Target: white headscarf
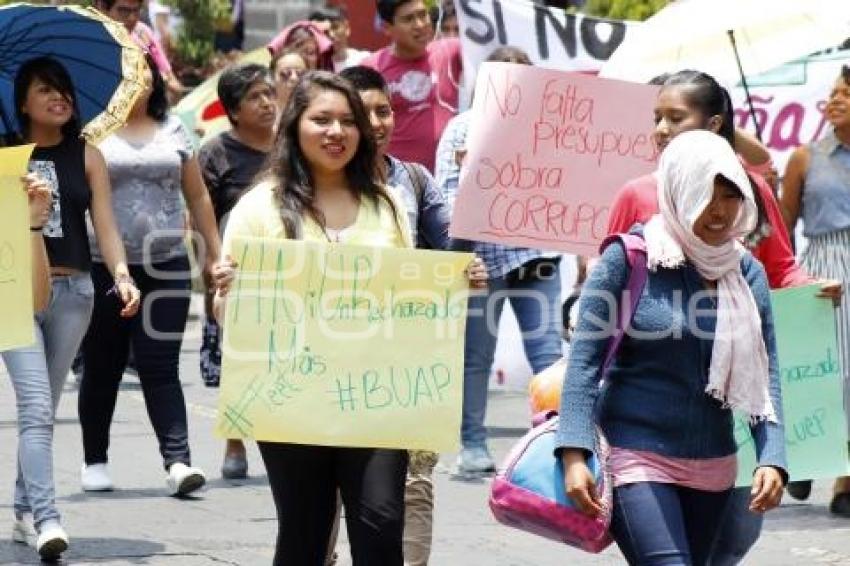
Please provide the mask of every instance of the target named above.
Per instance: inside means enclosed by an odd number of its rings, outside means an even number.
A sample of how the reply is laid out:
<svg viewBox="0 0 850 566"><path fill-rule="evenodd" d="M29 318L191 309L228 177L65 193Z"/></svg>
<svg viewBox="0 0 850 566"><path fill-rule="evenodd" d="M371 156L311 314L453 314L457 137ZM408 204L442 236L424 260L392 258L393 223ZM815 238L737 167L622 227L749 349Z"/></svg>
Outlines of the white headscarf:
<svg viewBox="0 0 850 566"><path fill-rule="evenodd" d="M697 130L677 135L662 152L657 173L659 212L647 224L644 231L649 269L681 267L688 259L704 279L717 282L718 303L717 320L706 392L729 407L747 413L753 422L765 419L776 422L776 415L769 396L769 363L761 328L761 318L751 290L741 272L741 261L746 251L738 240L754 229L757 221L757 210L750 182L739 160L725 139L709 131ZM719 175L731 181L744 196L744 202L732 228L729 241L719 246L708 245L693 233L694 223L712 199L715 178Z"/></svg>

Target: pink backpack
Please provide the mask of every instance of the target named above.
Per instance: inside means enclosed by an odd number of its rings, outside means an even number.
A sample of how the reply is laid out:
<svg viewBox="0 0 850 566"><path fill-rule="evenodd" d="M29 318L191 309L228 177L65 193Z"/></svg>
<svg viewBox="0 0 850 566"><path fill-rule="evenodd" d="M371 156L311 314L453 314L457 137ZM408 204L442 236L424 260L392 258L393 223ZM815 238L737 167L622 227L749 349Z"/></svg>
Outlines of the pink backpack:
<svg viewBox="0 0 850 566"><path fill-rule="evenodd" d="M561 460L554 455L558 418L554 414L544 416L549 418L529 431L512 449L492 484L489 505L496 519L501 523L594 553L603 551L613 541L608 532L612 509L612 482L606 466L608 450L601 431L597 430L598 448L587 463L594 476L604 512L599 516L592 518L580 512L566 494L564 482L564 470ZM640 236L621 234L606 239L601 246L602 250L612 242L619 241L625 249L631 270L626 289L629 293L630 302L621 304L615 333L609 341L601 371L603 378L615 356L619 345L631 320L647 278L645 242Z"/></svg>

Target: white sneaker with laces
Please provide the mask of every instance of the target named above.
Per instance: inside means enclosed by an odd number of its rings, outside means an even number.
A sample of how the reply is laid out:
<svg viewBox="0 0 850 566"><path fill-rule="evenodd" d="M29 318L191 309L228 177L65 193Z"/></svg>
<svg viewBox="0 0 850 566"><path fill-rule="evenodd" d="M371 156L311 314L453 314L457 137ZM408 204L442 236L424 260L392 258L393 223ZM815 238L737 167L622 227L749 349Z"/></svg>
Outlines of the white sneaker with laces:
<svg viewBox="0 0 850 566"><path fill-rule="evenodd" d="M94 492L109 491L113 490L113 484L109 476L108 471L107 464L102 463L87 465L84 463L81 469L81 483L83 491L90 492Z"/></svg>
<svg viewBox="0 0 850 566"><path fill-rule="evenodd" d="M181 462L173 463L169 468L166 482L170 491L171 495L182 496L187 495L199 489L205 484L206 480L205 476L202 470L196 467L191 467Z"/></svg>
<svg viewBox="0 0 850 566"><path fill-rule="evenodd" d="M38 535L34 525L33 515L30 513L23 513L20 517L16 516L13 524L12 535L12 540L17 543L24 544L35 548Z"/></svg>
<svg viewBox="0 0 850 566"><path fill-rule="evenodd" d="M58 521L52 519L46 521L40 526L36 544L37 551L43 560L57 560L68 547L69 539L67 534Z"/></svg>

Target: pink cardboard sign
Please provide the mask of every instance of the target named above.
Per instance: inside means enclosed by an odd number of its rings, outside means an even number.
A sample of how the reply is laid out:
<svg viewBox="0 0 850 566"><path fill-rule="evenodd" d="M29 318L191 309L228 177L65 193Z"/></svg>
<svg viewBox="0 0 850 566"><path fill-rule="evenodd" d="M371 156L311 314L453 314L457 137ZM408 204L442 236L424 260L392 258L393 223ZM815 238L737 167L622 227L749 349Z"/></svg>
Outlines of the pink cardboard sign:
<svg viewBox="0 0 850 566"><path fill-rule="evenodd" d="M655 170L658 151L651 137L657 87L606 79L586 75L504 63L486 63L479 69L466 155L450 231L454 237L594 256L606 234L609 208L618 189L627 181Z"/></svg>

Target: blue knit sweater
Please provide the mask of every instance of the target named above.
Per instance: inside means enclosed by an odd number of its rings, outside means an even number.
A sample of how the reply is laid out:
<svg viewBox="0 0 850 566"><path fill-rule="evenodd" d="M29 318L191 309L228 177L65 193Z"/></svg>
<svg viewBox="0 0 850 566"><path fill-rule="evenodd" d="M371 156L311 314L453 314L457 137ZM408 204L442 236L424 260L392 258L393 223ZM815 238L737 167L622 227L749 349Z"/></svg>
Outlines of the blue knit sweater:
<svg viewBox="0 0 850 566"><path fill-rule="evenodd" d="M591 336L609 316L613 301L602 298L606 294L618 303L628 280L629 270L621 245L609 245L583 288L576 337L572 344L562 397L558 446L595 450L594 424L598 423L612 446L653 452L668 457L696 459L726 456L736 452L731 411L705 393L713 343L711 337L716 323L716 303L712 297L691 299L695 293L705 290L702 278L690 262L677 269L659 269L649 274L631 325L641 335L626 335L609 370L605 386L599 388L599 373L607 343L607 336ZM759 465L767 465L786 470L781 394L773 322L767 277L760 263L748 253L742 260L742 272L752 291L761 316L763 336L769 359L770 394L779 422L761 422L751 428ZM700 337L693 327L710 335Z"/></svg>

